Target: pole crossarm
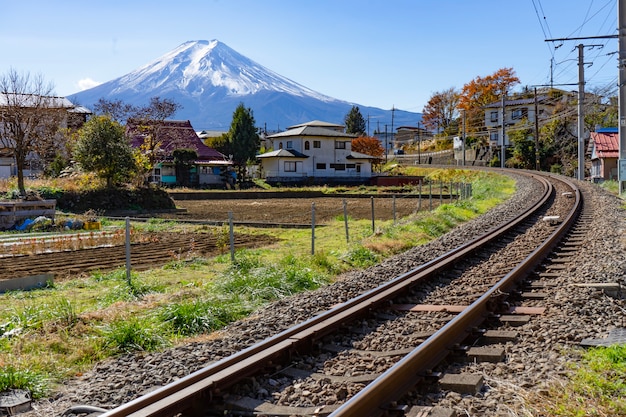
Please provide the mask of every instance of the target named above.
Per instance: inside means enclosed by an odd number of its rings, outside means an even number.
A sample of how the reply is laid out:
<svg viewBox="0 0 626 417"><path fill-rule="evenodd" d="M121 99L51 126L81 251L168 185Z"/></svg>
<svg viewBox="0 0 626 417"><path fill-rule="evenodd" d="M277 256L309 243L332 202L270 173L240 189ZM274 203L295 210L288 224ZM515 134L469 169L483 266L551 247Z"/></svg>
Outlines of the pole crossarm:
<svg viewBox="0 0 626 417"><path fill-rule="evenodd" d="M580 40L601 39L617 39L619 35L599 35L601 36L579 37L557 38L550 39L546 39L543 41L547 42L551 42L574 41Z"/></svg>

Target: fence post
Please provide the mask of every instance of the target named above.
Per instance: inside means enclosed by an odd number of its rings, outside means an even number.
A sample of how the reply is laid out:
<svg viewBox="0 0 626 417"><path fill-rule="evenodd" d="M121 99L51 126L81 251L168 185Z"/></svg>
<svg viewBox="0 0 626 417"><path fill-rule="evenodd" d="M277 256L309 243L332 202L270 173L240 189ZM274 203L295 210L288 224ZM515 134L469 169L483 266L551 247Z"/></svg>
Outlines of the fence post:
<svg viewBox="0 0 626 417"><path fill-rule="evenodd" d="M418 205L418 212L421 211L422 205L422 180L420 180L419 184L419 188Z"/></svg>
<svg viewBox="0 0 626 417"><path fill-rule="evenodd" d="M432 211L432 180L429 180L429 211Z"/></svg>
<svg viewBox="0 0 626 417"><path fill-rule="evenodd" d="M125 241L126 263L126 277L129 287L131 284L131 264L130 241L130 221L129 217L125 217Z"/></svg>
<svg viewBox="0 0 626 417"><path fill-rule="evenodd" d="M372 233L375 233L375 219L374 202L374 198L375 197L371 196L371 204L372 228Z"/></svg>
<svg viewBox="0 0 626 417"><path fill-rule="evenodd" d="M311 244L311 254L314 255L315 251L315 203L312 203L311 216L311 222L312 232L311 237L312 235Z"/></svg>
<svg viewBox="0 0 626 417"><path fill-rule="evenodd" d="M397 196L393 195L392 206L393 218L393 222L395 225L396 221L396 197Z"/></svg>
<svg viewBox="0 0 626 417"><path fill-rule="evenodd" d="M234 249L234 238L233 217L233 212L229 210L228 214L229 222L229 232L230 246L231 262L233 262L233 264L235 260Z"/></svg>
<svg viewBox="0 0 626 417"><path fill-rule="evenodd" d="M343 206L344 222L345 226L346 242L349 242L349 231L348 226L347 207L347 203L345 199L343 199Z"/></svg>
<svg viewBox="0 0 626 417"><path fill-rule="evenodd" d="M439 185L440 191L440 205L444 204L443 203L443 181L444 180L440 179L440 187Z"/></svg>

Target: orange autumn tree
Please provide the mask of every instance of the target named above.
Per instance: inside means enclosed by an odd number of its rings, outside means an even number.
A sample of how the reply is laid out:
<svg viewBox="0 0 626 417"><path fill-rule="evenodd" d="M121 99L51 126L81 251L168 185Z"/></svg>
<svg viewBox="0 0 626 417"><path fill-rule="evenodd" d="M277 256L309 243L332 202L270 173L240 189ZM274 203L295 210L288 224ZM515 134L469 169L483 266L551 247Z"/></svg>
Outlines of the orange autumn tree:
<svg viewBox="0 0 626 417"><path fill-rule="evenodd" d="M513 86L521 82L512 68L501 68L492 74L485 77L478 76L475 79L464 85L459 98L458 108L465 112L466 122L466 130L468 134L476 133L484 128L484 111L483 107L499 100L510 91Z"/></svg>
<svg viewBox="0 0 626 417"><path fill-rule="evenodd" d="M376 159L372 161L373 165L378 165L382 162L385 150L381 143L378 139L374 137L363 136L352 140L351 145L351 149L352 151L376 157Z"/></svg>

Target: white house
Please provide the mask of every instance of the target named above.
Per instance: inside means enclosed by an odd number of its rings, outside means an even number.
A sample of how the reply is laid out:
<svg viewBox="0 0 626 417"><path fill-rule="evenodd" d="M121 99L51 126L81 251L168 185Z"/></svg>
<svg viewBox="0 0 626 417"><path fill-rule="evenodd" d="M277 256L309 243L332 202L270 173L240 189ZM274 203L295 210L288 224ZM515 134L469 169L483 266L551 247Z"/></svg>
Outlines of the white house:
<svg viewBox="0 0 626 417"><path fill-rule="evenodd" d="M289 127L286 131L272 135L267 137L274 150L257 156L260 161L262 174L268 183L368 183L372 175L372 162L376 157L351 151L351 143L358 135L344 133L344 126L320 121L312 121L307 123Z"/></svg>

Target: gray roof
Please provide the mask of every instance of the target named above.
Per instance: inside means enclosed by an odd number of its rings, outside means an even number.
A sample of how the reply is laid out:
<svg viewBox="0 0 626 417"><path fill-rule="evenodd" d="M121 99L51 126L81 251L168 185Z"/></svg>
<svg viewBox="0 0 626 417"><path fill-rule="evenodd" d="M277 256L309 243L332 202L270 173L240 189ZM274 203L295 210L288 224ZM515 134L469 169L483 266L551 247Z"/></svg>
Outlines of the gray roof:
<svg viewBox="0 0 626 417"><path fill-rule="evenodd" d="M335 129L339 128L343 130L345 126L341 125L317 120L313 120L313 121L291 126L286 129L292 129L300 127L308 126L313 127L322 127Z"/></svg>
<svg viewBox="0 0 626 417"><path fill-rule="evenodd" d="M301 153L292 149L286 150L288 149L279 149L277 150L268 152L263 154L257 155L257 158L284 157L291 158L308 158L309 156Z"/></svg>
<svg viewBox="0 0 626 417"><path fill-rule="evenodd" d="M527 105L534 104L536 98L524 98L518 99L505 100L505 106L512 106ZM486 108L501 108L502 104L501 100L500 100L484 106ZM537 102L542 103L549 98L545 95L537 96Z"/></svg>
<svg viewBox="0 0 626 417"><path fill-rule="evenodd" d="M336 130L328 128L322 127L310 126L304 125L302 126L272 135L268 136L269 139L287 137L311 136L324 137L335 137L348 138L352 139L358 137L357 135L340 132Z"/></svg>
<svg viewBox="0 0 626 417"><path fill-rule="evenodd" d="M379 159L379 158L374 156L352 151L348 157L347 155L347 159Z"/></svg>
<svg viewBox="0 0 626 417"><path fill-rule="evenodd" d="M33 94L24 94L18 93L0 92L0 107L5 106L35 107L37 106L51 108L72 108L76 107L71 101L64 97L46 96L41 96Z"/></svg>

